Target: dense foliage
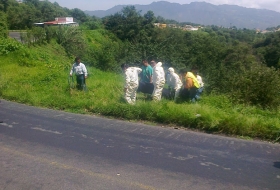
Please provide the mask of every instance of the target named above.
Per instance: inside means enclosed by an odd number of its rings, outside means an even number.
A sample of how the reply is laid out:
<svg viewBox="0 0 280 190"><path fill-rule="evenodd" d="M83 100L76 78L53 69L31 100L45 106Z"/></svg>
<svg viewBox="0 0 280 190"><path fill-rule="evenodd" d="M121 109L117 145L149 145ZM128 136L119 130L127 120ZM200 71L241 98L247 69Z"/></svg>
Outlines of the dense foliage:
<svg viewBox="0 0 280 190"><path fill-rule="evenodd" d="M74 17L76 22L86 22L89 17L81 10L76 8L71 10L69 9L60 7L58 3L52 3L48 1L30 0L23 0L23 3L19 3L15 0L0 0L0 11L5 13L7 17L8 21L8 27L12 30L16 30L30 28L34 25L34 23L50 21L54 20L57 17L70 16Z"/></svg>
<svg viewBox="0 0 280 190"><path fill-rule="evenodd" d="M185 31L175 28L155 28L154 23L160 21L165 23L182 24L172 20L166 20L160 17L156 18L151 10L142 16L133 6L125 7L122 11L101 19L87 16L84 12L78 9L69 10L49 1L27 0L20 4L13 0L0 0L0 35L5 38L7 29L29 29L22 37L23 42L29 46L50 43L54 40L65 49L69 57L81 56L84 62L102 70L118 72L121 63L129 63L135 65L140 65L142 59L155 59L163 62L166 68L172 66L178 72L182 69L190 69L194 64L198 66L206 84L206 94L216 93L229 95L234 102L259 106L265 109L278 109L280 102L280 85L279 81L280 53L280 32L276 32L265 34L258 33L254 30L230 28L222 28L215 26L207 26L195 31ZM32 28L33 23L52 20L60 16L72 16L80 23L80 27L60 27ZM2 54L8 51L12 51L15 46L5 43L1 50Z"/></svg>

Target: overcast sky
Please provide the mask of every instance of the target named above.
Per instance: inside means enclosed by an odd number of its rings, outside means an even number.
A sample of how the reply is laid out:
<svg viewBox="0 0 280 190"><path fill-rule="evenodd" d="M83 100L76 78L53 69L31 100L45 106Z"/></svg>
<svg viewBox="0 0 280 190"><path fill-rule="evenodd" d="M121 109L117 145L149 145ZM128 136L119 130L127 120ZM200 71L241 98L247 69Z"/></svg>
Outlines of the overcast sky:
<svg viewBox="0 0 280 190"><path fill-rule="evenodd" d="M111 8L115 6L116 5L136 5L134 4L146 5L150 4L150 3L159 1L161 0L75 0L77 1L71 0L48 0L51 2L57 2L60 6L70 8L70 9L74 8L78 8L82 10L106 10ZM279 12L280 12L280 0L165 0L165 1L182 4L188 4L191 2L196 2L194 1L200 2L202 1L210 3L216 5L226 4L233 5L238 5L244 7L251 8L266 9L273 10Z"/></svg>

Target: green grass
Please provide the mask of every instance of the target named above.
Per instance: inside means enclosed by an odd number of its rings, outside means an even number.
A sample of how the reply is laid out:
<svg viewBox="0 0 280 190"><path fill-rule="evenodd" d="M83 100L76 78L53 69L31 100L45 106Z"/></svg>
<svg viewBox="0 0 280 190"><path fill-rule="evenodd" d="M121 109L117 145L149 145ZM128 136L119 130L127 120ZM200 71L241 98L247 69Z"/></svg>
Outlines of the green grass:
<svg viewBox="0 0 280 190"><path fill-rule="evenodd" d="M19 102L34 106L43 107L77 113L90 114L96 114L116 118L134 121L139 121L149 123L156 123L169 126L178 126L210 133L231 135L245 139L259 139L272 141L274 142L279 141L280 131L280 116L279 112L266 110L262 110L256 107L250 107L243 105L233 104L226 96L216 95L203 96L201 100L197 103L176 103L172 101L164 99L157 103L145 99L143 94L138 94L137 104L133 106L127 104L122 100L123 92L123 85L124 79L122 75L108 72L103 72L92 67L87 67L90 74L87 83L88 92L84 92L69 88L68 83L69 70L72 64L72 59L68 58L61 47L55 44L51 44L43 47L34 47L30 49L24 49L5 55L1 56L0 75L0 96L5 99Z"/></svg>

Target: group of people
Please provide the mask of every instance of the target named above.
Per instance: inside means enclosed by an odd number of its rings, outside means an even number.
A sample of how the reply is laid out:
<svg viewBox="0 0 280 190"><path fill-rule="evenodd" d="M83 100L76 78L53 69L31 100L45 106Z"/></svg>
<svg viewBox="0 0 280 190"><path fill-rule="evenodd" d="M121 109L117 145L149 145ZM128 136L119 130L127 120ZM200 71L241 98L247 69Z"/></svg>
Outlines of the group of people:
<svg viewBox="0 0 280 190"><path fill-rule="evenodd" d="M151 94L153 101L160 101L162 97L165 84L167 84L168 88L168 94L171 95L174 100L178 99L179 95L182 99L189 100L193 102L199 99L201 93L202 93L204 86L201 76L198 75L198 68L194 67L189 71L182 71L179 76L172 67L169 68L166 75L164 70L162 66L162 62L158 62L158 63L152 60L150 65L147 60L143 60L143 64L141 68L137 67L130 67L126 64L122 64L121 66L125 74L125 78L124 97L127 103L131 104L135 104L136 100L137 90L147 94ZM140 82L139 79L139 74L140 76Z"/></svg>
<svg viewBox="0 0 280 190"><path fill-rule="evenodd" d="M204 86L201 76L198 75L198 70L195 66L189 71L181 71L179 76L175 71L174 68L170 67L166 75L162 66L162 62L157 62L153 60L149 63L146 59L142 61L143 64L141 68L137 67L131 67L126 64L122 64L121 66L125 74L124 97L127 103L131 104L135 104L136 100L137 92L142 92L151 96L154 101L160 101L164 93L169 99L170 97L176 101L179 97L185 100L189 100L193 102L199 99L201 93L202 93ZM85 84L85 81L88 75L87 69L86 68L79 57L75 57L75 62L72 67L70 71L70 76L76 75L77 87L78 89L82 90ZM164 88L165 84L167 84L168 88ZM140 75L140 81L138 80Z"/></svg>

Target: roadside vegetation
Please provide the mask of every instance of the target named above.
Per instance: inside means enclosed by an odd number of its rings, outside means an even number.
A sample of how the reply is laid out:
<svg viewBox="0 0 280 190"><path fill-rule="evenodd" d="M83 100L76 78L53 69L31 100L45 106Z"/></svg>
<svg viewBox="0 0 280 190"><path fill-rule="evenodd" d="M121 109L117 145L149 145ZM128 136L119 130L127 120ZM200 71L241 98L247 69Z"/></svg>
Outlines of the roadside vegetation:
<svg viewBox="0 0 280 190"><path fill-rule="evenodd" d="M0 71L0 97L8 100L15 101L35 106L86 114L94 114L134 121L153 122L168 126L181 127L213 133L231 135L249 139L259 139L280 142L280 116L279 112L280 98L280 75L279 71L280 63L280 32L265 34L259 34L254 31L245 29L227 29L214 26L205 26L197 32L184 31L169 28L161 29L154 27L153 22L175 22L154 17L153 12L149 11L143 16L132 7L125 7L122 12L100 19L86 16L81 10L67 10L54 3L33 0L23 5L15 4L4 4L0 8L0 56L1 60ZM197 65L206 85L205 91L200 101L196 103L178 103L165 99L158 103L153 102L145 98L143 94L139 93L136 106L132 106L125 103L122 98L124 80L119 66L123 63L140 66L142 59L156 59L163 62L165 68L172 66L177 71ZM76 15L81 27L60 27L34 28L27 24L23 26L8 22L10 8L31 5L40 8L43 3L51 7L55 7L61 16ZM80 56L88 68L89 74L87 81L88 92L79 91L70 88L68 82L69 72L75 56ZM23 44L7 37L8 29L25 29L26 33L22 37Z"/></svg>

